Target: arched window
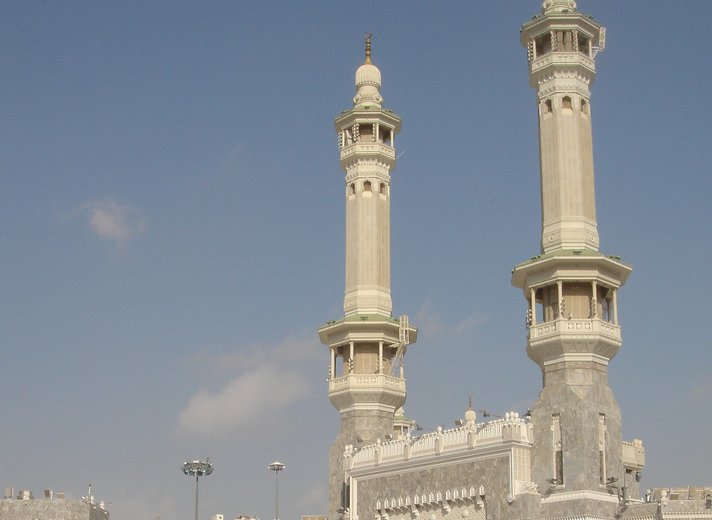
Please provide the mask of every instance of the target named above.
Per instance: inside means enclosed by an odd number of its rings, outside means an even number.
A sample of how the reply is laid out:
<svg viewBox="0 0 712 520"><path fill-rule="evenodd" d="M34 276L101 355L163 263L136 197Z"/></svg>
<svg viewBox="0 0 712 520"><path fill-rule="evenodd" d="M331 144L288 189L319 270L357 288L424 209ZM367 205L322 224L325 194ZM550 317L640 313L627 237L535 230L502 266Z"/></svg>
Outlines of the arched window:
<svg viewBox="0 0 712 520"><path fill-rule="evenodd" d="M552 110L552 102L549 98L543 102L542 107L542 113L545 114L551 114Z"/></svg>

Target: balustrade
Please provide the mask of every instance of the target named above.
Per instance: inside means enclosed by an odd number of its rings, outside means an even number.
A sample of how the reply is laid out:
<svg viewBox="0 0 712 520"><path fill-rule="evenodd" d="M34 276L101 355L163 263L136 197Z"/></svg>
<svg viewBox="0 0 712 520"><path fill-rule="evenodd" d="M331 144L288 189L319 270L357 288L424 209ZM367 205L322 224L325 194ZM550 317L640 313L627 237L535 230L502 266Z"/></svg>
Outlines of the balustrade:
<svg viewBox="0 0 712 520"><path fill-rule="evenodd" d="M339 391L348 388L361 388L366 389L370 388L385 387L399 391L405 392L405 379L403 378L390 376L385 374L353 374L333 378L329 380L329 392Z"/></svg>
<svg viewBox="0 0 712 520"><path fill-rule="evenodd" d="M513 411L510 416L478 425L471 429L464 427L438 431L415 438L382 442L364 447L357 452L353 454L353 467L369 467L375 463L377 451L379 454L378 459L381 464L423 457L434 456L438 453L455 452L459 450L475 449L480 444L488 446L499 443L512 442L532 442L531 433L528 421L520 418ZM468 435L471 431L475 433L475 441L473 446L468 445Z"/></svg>
<svg viewBox="0 0 712 520"><path fill-rule="evenodd" d="M579 334L583 335L592 334L601 334L619 340L621 339L620 326L614 324L597 318L589 319L568 319L561 318L554 320L530 326L529 331L529 335L530 339L536 339L543 338L557 334L566 335Z"/></svg>

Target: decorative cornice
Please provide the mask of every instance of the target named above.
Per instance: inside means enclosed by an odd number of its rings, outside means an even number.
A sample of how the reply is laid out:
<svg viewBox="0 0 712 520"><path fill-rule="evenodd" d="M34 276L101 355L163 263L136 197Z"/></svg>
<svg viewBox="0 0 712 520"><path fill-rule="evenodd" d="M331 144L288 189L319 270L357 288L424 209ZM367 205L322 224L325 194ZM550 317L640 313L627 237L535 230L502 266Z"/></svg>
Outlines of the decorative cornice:
<svg viewBox="0 0 712 520"><path fill-rule="evenodd" d="M695 520L712 519L712 510L700 510L696 511L676 512L671 512L665 511L664 506L662 509L662 516L663 520L669 518L681 519L690 520Z"/></svg>
<svg viewBox="0 0 712 520"><path fill-rule="evenodd" d="M376 503L376 508L383 518L383 513L392 510L406 509L415 510L419 507L443 507L446 511L450 511L453 502L466 501L473 502L475 507L479 510L484 508L486 497L486 488L481 484L477 489L475 486L448 489L444 493L439 490L435 492L432 491L414 495L413 496L384 498L378 499Z"/></svg>
<svg viewBox="0 0 712 520"><path fill-rule="evenodd" d="M562 502L585 499L618 504L619 500L618 496L605 493L587 490L580 491L558 492L547 497L542 497L542 504ZM573 516L571 517L564 517L573 519L584 518L592 519L597 517L579 516Z"/></svg>

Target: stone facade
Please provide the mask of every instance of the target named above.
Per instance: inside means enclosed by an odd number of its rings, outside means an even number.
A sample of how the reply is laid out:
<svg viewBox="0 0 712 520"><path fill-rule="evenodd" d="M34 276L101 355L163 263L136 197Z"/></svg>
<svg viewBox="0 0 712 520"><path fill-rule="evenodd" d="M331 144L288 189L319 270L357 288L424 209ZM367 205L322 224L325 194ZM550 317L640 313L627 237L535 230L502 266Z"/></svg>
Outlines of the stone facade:
<svg viewBox="0 0 712 520"><path fill-rule="evenodd" d="M430 518L453 518L472 515L473 518L497 518L506 513L519 516L527 510L534 487L530 479L530 455L532 430L530 421L522 419L515 413L508 413L504 419L477 424L472 410L468 410L462 427L446 430L439 429L434 433L376 444L359 449L348 446L345 455L347 466L349 496L346 502L352 518L376 517L384 520L416 517L424 513Z"/></svg>

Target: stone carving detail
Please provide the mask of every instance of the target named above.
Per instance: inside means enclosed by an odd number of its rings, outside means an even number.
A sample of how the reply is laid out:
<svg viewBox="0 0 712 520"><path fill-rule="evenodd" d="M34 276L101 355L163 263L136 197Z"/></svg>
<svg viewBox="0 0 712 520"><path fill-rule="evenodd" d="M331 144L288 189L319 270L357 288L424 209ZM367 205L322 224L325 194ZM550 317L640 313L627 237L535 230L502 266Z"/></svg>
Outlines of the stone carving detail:
<svg viewBox="0 0 712 520"><path fill-rule="evenodd" d="M485 497L477 494L472 487L469 494L466 490L450 490L451 499L441 500L420 500L416 494L411 501L410 497L394 499L377 500L375 520L406 520L416 518L426 513L428 520L440 520L460 518L470 518L474 520L486 520L486 504Z"/></svg>

